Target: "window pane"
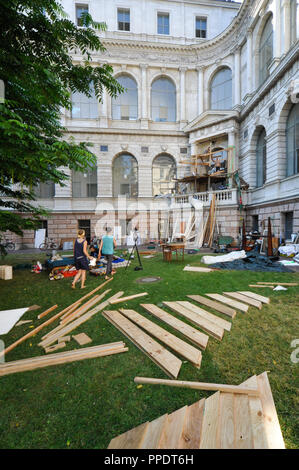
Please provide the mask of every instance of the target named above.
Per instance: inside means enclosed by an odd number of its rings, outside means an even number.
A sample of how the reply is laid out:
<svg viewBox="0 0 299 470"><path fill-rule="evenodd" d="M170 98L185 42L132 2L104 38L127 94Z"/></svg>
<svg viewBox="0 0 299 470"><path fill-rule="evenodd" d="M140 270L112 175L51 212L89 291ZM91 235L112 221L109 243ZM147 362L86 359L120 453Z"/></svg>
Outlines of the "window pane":
<svg viewBox="0 0 299 470"><path fill-rule="evenodd" d="M256 186L259 187L263 186L266 180L266 133L264 129L260 134L257 141L256 156Z"/></svg>
<svg viewBox="0 0 299 470"><path fill-rule="evenodd" d="M153 179L153 195L168 194L172 192L175 188L175 183L174 179L176 176L176 164L173 158L166 154L163 154L155 158L153 165L153 169L152 173Z"/></svg>
<svg viewBox="0 0 299 470"><path fill-rule="evenodd" d="M97 167L87 170L84 172L80 172L72 171L72 194L74 198L97 197Z"/></svg>
<svg viewBox="0 0 299 470"><path fill-rule="evenodd" d="M112 119L120 119L137 120L138 100L137 83L130 77L126 75L122 75L117 78L118 82L127 90L116 98L117 99L112 98Z"/></svg>
<svg viewBox="0 0 299 470"><path fill-rule="evenodd" d="M169 35L169 15L167 14L158 14L158 34L165 34Z"/></svg>
<svg viewBox="0 0 299 470"><path fill-rule="evenodd" d="M80 5L76 6L76 12L77 26L82 26L83 22L81 17L82 13L88 12L88 5Z"/></svg>
<svg viewBox="0 0 299 470"><path fill-rule="evenodd" d="M273 58L273 36L272 15L267 21L265 25L261 36L259 50L259 83L261 84L265 81L269 74L269 66Z"/></svg>
<svg viewBox="0 0 299 470"><path fill-rule="evenodd" d="M126 195L129 197L138 197L138 165L136 159L132 156L128 154L123 154L115 158L113 165L113 196L116 197L119 195Z"/></svg>
<svg viewBox="0 0 299 470"><path fill-rule="evenodd" d="M87 97L85 94L78 92L72 93L72 118L90 119L94 119L98 117L98 101L95 94L93 87L91 87L91 98Z"/></svg>
<svg viewBox="0 0 299 470"><path fill-rule="evenodd" d="M231 109L232 105L232 74L230 68L224 68L217 73L212 80L211 85L211 109L214 110L227 109Z"/></svg>
<svg viewBox="0 0 299 470"><path fill-rule="evenodd" d="M176 90L174 84L170 80L165 78L162 78L155 81L152 85L151 107L152 115L152 120L159 122L175 122L176 118Z"/></svg>

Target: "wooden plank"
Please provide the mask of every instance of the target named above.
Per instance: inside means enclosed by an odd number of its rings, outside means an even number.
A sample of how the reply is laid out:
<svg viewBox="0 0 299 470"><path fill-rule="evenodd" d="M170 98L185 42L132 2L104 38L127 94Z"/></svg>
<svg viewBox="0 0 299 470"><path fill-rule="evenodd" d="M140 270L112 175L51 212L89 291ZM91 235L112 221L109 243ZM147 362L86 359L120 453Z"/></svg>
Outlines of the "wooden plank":
<svg viewBox="0 0 299 470"><path fill-rule="evenodd" d="M111 440L108 449L139 449L142 444L143 437L150 423L146 422L118 436Z"/></svg>
<svg viewBox="0 0 299 470"><path fill-rule="evenodd" d="M188 360L194 365L199 368L201 364L202 355L200 351L164 329L133 310L120 309L120 312L136 324L144 329L149 333L167 345L176 352Z"/></svg>
<svg viewBox="0 0 299 470"><path fill-rule="evenodd" d="M72 334L72 338L80 345L84 345L89 343L93 340L84 333L79 333L81 334L73 335Z"/></svg>
<svg viewBox="0 0 299 470"><path fill-rule="evenodd" d="M205 407L202 427L202 431L199 449L217 449L218 445L217 438L217 430L219 422L219 410L220 396L220 392L217 392L205 400Z"/></svg>
<svg viewBox="0 0 299 470"><path fill-rule="evenodd" d="M234 394L228 393L220 393L219 412L219 427L217 437L217 447L221 449L233 449L235 445L234 434L235 436L234 423Z"/></svg>
<svg viewBox="0 0 299 470"><path fill-rule="evenodd" d="M199 401L188 407L185 418L184 426L178 446L179 449L198 449L200 441L201 435L204 410L205 398Z"/></svg>
<svg viewBox="0 0 299 470"><path fill-rule="evenodd" d="M202 296L198 295L188 295L186 296L190 298L201 304L209 307L232 318L233 319L236 315L237 311L233 309L222 304Z"/></svg>
<svg viewBox="0 0 299 470"><path fill-rule="evenodd" d="M60 337L69 333L75 329L78 326L89 320L93 316L105 308L109 305L108 299L102 303L95 307L90 311L86 313L82 316L65 326L65 327L54 333L44 340L37 345L43 347L48 346L56 341ZM123 291L121 291L116 294L109 299L121 297L123 295Z"/></svg>
<svg viewBox="0 0 299 470"><path fill-rule="evenodd" d="M184 267L183 271L198 272L211 272L216 270L210 268L200 267L185 266L185 269Z"/></svg>
<svg viewBox="0 0 299 470"><path fill-rule="evenodd" d="M247 286L257 288L269 288L274 289L275 286L273 285L260 285L250 284Z"/></svg>
<svg viewBox="0 0 299 470"><path fill-rule="evenodd" d="M111 290L112 289L108 289L100 295L97 295L84 304L77 310L74 311L61 321L61 325L64 325L71 322L71 321L80 316L84 313L91 309L91 307L95 305L107 295Z"/></svg>
<svg viewBox="0 0 299 470"><path fill-rule="evenodd" d="M40 319L42 318L52 311L58 307L57 303L56 305L54 305L40 314L39 314L37 318Z"/></svg>
<svg viewBox="0 0 299 470"><path fill-rule="evenodd" d="M195 313L196 313L209 321L210 321L221 328L230 332L232 324L226 320L223 319L195 305L190 302L186 301L177 301L179 304Z"/></svg>
<svg viewBox="0 0 299 470"><path fill-rule="evenodd" d="M141 293L125 297L110 301L109 303L112 305L122 302L126 302L126 301L130 300L147 295L149 294L145 292L144 292L142 293Z"/></svg>
<svg viewBox="0 0 299 470"><path fill-rule="evenodd" d="M185 406L181 408L168 415L166 422L164 426L162 435L158 444L157 449L179 449L179 444L183 430L187 409L189 407Z"/></svg>
<svg viewBox="0 0 299 470"><path fill-rule="evenodd" d="M234 402L235 442L235 449L253 449L252 428L251 419L250 415L249 406L249 397L245 395L240 395L236 394L234 397Z"/></svg>
<svg viewBox="0 0 299 470"><path fill-rule="evenodd" d="M65 336L58 338L58 343L63 342L69 342L71 340L71 336L69 335L70 336Z"/></svg>
<svg viewBox="0 0 299 470"><path fill-rule="evenodd" d="M125 335L143 352L161 368L166 374L172 378L176 378L180 370L182 363L183 362L167 350L139 328L117 311L109 311L105 310L102 315Z"/></svg>
<svg viewBox="0 0 299 470"><path fill-rule="evenodd" d="M120 353L128 351L128 349L122 345L125 343L112 343L98 346L60 353L56 353L50 356L41 356L28 359L4 363L0 365L0 376L8 375L14 373L27 371L59 364L63 364L80 360Z"/></svg>
<svg viewBox="0 0 299 470"><path fill-rule="evenodd" d="M257 388L243 387L239 385L219 384L213 383L195 382L175 380L169 380L153 378L135 377L134 380L135 383L145 384L160 385L166 385L176 387L180 387L192 389L211 391L219 391L227 393L233 393L257 396L259 394L259 390Z"/></svg>
<svg viewBox="0 0 299 470"><path fill-rule="evenodd" d="M254 299L261 301L263 303L269 304L270 303L270 299L267 297L265 297L250 291L237 291L240 293Z"/></svg>
<svg viewBox="0 0 299 470"><path fill-rule="evenodd" d="M58 318L61 316L64 311L63 309L62 311L52 317L34 329L32 330L24 336L19 339L6 348L2 351L0 351L0 357L4 356L4 355L29 338L37 334L40 330L44 328L53 322Z"/></svg>
<svg viewBox="0 0 299 470"><path fill-rule="evenodd" d="M141 449L157 449L158 444L161 438L162 433L166 422L168 414L164 414L164 415L149 423L140 446Z"/></svg>
<svg viewBox="0 0 299 470"><path fill-rule="evenodd" d="M205 294L210 297L212 297L211 298L226 304L241 311L246 312L248 311L249 306L244 304L228 298L222 295L218 294L214 293L216 294Z"/></svg>
<svg viewBox="0 0 299 470"><path fill-rule="evenodd" d="M33 321L31 320L21 320L14 326L20 326L25 324L30 323Z"/></svg>
<svg viewBox="0 0 299 470"><path fill-rule="evenodd" d="M270 385L267 374L267 371L257 376L257 380L259 392L263 410L264 422L265 431L267 440L268 448L273 449L284 449L285 447L281 430L274 402Z"/></svg>
<svg viewBox="0 0 299 470"><path fill-rule="evenodd" d="M184 335L187 338L194 344L202 349L205 349L207 345L209 337L205 334L196 329L163 310L153 304L140 304L146 311L153 315Z"/></svg>
<svg viewBox="0 0 299 470"><path fill-rule="evenodd" d="M38 309L41 308L39 305L33 305L27 308L29 309L26 311L30 312L28 311L33 311Z"/></svg>
<svg viewBox="0 0 299 470"><path fill-rule="evenodd" d="M67 345L66 344L65 342L59 342L58 344L50 346L51 347L45 348L45 353L47 353L52 352L63 348Z"/></svg>
<svg viewBox="0 0 299 470"><path fill-rule="evenodd" d="M298 286L299 284L297 283L292 283L276 282L264 282L258 281L257 284L261 284L268 285L268 284L273 285L290 286Z"/></svg>
<svg viewBox="0 0 299 470"><path fill-rule="evenodd" d="M175 312L185 317L197 326L199 327L215 338L221 340L224 333L224 329L219 327L216 325L183 307L179 304L175 302L163 301L163 304L168 307Z"/></svg>
<svg viewBox="0 0 299 470"><path fill-rule="evenodd" d="M224 294L235 299L248 304L257 308L260 309L262 308L262 303L259 301L250 298L237 292L223 292L223 294Z"/></svg>

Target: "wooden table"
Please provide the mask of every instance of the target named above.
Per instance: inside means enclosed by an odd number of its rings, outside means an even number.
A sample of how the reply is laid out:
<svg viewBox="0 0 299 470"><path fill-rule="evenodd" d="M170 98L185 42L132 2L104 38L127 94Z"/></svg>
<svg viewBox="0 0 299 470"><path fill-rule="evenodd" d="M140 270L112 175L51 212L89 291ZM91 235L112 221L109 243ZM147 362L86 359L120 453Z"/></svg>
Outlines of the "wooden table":
<svg viewBox="0 0 299 470"><path fill-rule="evenodd" d="M182 250L182 259L184 262L184 255L185 243L179 242L173 242L169 243L165 243L161 245L163 254L163 259L166 260L165 251L170 249L171 253L174 251L176 252L176 260L178 260L178 250Z"/></svg>

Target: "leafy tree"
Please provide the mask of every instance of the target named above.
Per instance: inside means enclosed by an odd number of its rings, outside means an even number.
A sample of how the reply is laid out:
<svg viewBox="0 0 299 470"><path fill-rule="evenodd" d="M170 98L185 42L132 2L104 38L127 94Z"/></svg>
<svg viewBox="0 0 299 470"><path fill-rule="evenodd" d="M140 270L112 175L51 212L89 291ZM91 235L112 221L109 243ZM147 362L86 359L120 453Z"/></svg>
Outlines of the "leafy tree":
<svg viewBox="0 0 299 470"><path fill-rule="evenodd" d="M112 75L114 69L108 64L97 65L93 63L93 53L101 54L106 50L100 40L98 32L106 29L106 24L93 21L92 17L86 12L82 15L82 27L78 27L68 18L58 0L0 0L1 9L0 22L1 35L0 50L0 77L5 87L5 99L0 101L0 231L10 230L21 236L23 229L34 228L42 215L46 215L47 211L35 203L34 187L40 182L53 182L62 184L68 178L62 168L66 167L79 171L94 166L95 156L85 143L76 143L65 134L66 129L61 124L61 108L71 109L71 92L80 91L90 97L91 83L100 102L104 87L113 98L124 90ZM83 57L82 63L73 63L71 55L75 52Z"/></svg>

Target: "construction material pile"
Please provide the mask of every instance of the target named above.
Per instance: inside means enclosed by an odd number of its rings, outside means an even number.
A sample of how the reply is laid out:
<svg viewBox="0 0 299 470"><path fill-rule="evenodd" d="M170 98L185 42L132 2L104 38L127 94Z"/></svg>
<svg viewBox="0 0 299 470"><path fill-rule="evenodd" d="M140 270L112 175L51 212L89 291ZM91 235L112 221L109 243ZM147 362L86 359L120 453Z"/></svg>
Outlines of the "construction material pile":
<svg viewBox="0 0 299 470"><path fill-rule="evenodd" d="M235 270L266 271L279 272L293 272L288 268L280 264L277 260L277 257L269 257L263 256L255 251L251 251L253 252L248 252L245 258L224 262L218 262L208 265L212 268ZM217 258L216 256L215 262Z"/></svg>

